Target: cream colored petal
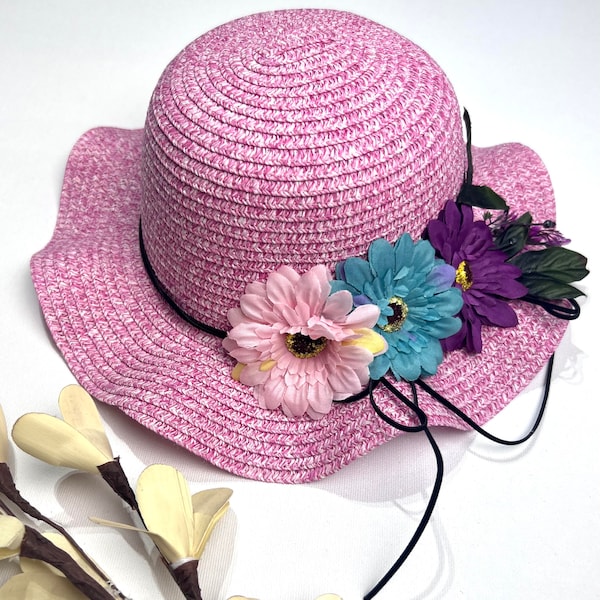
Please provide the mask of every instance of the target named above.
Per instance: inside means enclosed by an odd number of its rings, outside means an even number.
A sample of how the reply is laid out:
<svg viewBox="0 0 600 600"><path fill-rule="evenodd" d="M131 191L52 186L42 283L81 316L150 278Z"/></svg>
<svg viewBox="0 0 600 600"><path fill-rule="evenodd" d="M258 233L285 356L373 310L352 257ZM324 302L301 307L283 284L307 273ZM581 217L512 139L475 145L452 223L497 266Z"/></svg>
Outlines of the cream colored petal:
<svg viewBox="0 0 600 600"><path fill-rule="evenodd" d="M19 448L31 455L47 463L58 466L68 467L93 473L97 473L97 467L114 459L105 455L80 433L70 425L59 419L46 414L38 413L28 413L19 418L14 425L12 432L13 439Z"/></svg>
<svg viewBox="0 0 600 600"><path fill-rule="evenodd" d="M86 600L86 596L77 590L66 578L57 576L49 572L45 573L41 572L30 572L16 575L9 579L0 589L0 600Z"/></svg>
<svg viewBox="0 0 600 600"><path fill-rule="evenodd" d="M371 329L364 328L361 328L354 331L359 337L348 339L341 343L344 345L355 345L363 347L367 349L375 356L383 353L387 351L387 342L382 336Z"/></svg>
<svg viewBox="0 0 600 600"><path fill-rule="evenodd" d="M83 558L67 539L61 534L57 532L47 532L42 535L57 547L69 554L82 569L91 577L104 587L106 587L106 581L110 578L106 576L102 578ZM23 572L32 572L36 571L51 572L59 576L64 576L58 569L40 560L32 559L20 557L20 565Z"/></svg>
<svg viewBox="0 0 600 600"><path fill-rule="evenodd" d="M0 405L0 463L6 463L8 459L9 446L8 445L8 436L6 423L3 411Z"/></svg>
<svg viewBox="0 0 600 600"><path fill-rule="evenodd" d="M97 408L95 403L91 396L79 385L74 384L65 387L60 393L58 402L64 421L71 425L81 433L101 451L105 455L113 459L113 453Z"/></svg>
<svg viewBox="0 0 600 600"><path fill-rule="evenodd" d="M142 472L138 480L136 491L136 496L144 523L148 530L168 541L170 546L175 550L175 555L164 552L162 546L158 546L168 562L173 562L193 556L194 538L194 526L192 502L188 485L183 475L174 468L167 465L155 464L148 467Z"/></svg>
<svg viewBox="0 0 600 600"><path fill-rule="evenodd" d="M250 598L236 595L229 598L227 599L229 600L258 600L254 598Z"/></svg>
<svg viewBox="0 0 600 600"><path fill-rule="evenodd" d="M215 489L204 490L197 493L192 496L192 503L194 515L194 549L193 556L198 559L202 553L215 525L228 509L229 503L229 499L233 493L231 489L225 488L213 488Z"/></svg>
<svg viewBox="0 0 600 600"><path fill-rule="evenodd" d="M96 517L88 517L91 521L99 525L111 527L119 529L141 533L149 536L165 557L171 563L179 559L172 560L171 557L178 556L178 551L165 539L159 535L151 531L133 526Z"/></svg>
<svg viewBox="0 0 600 600"><path fill-rule="evenodd" d="M7 558L18 555L25 531L23 523L15 517L4 514L0 516L0 559Z"/></svg>
<svg viewBox="0 0 600 600"><path fill-rule="evenodd" d="M319 596L314 600L343 600L341 596L337 595L338 594L327 593Z"/></svg>

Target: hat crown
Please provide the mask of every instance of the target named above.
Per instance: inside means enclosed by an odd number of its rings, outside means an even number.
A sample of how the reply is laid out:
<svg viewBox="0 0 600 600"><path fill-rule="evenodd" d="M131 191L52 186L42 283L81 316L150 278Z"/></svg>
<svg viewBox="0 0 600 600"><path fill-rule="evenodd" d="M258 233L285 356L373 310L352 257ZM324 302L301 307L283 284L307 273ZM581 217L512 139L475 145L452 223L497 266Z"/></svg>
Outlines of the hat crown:
<svg viewBox="0 0 600 600"><path fill-rule="evenodd" d="M141 213L144 241L150 265L175 302L189 314L210 326L228 330L227 309L237 305L247 283L266 279L267 274L285 263L302 272L321 262L332 268L338 260L363 255L371 241L382 236L393 242L403 231L417 237L449 198L456 197L463 179L465 155L459 107L453 89L439 66L420 48L394 31L351 13L325 10L298 10L257 14L220 26L192 42L165 69L150 101L145 130Z"/></svg>

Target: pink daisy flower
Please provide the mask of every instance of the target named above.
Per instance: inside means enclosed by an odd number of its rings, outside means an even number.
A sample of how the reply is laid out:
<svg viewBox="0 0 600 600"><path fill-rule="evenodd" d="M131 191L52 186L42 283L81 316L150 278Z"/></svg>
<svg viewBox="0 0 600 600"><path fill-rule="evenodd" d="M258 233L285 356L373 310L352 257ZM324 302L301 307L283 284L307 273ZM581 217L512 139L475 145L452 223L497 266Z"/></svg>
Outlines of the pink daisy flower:
<svg viewBox="0 0 600 600"><path fill-rule="evenodd" d="M330 412L333 400L341 400L360 392L369 382L369 365L375 356L388 350L384 338L372 330L379 317L379 308L374 305L360 306L353 310L353 299L349 291L341 291L331 294L331 276L324 265L317 265L301 276L289 266L283 266L270 274L265 282L256 282L249 284L240 300L239 308L230 309L228 316L232 328L223 342L224 349L239 362L231 375L246 385L252 386L261 407L271 409L281 407L286 416L300 416L306 413L315 420Z"/></svg>

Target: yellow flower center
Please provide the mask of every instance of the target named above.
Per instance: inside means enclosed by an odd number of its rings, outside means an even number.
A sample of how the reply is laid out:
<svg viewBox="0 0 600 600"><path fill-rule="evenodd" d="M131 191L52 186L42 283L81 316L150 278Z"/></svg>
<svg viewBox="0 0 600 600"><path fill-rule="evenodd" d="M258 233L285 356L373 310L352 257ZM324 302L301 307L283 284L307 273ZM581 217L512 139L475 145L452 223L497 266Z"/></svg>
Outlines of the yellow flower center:
<svg viewBox="0 0 600 600"><path fill-rule="evenodd" d="M298 333L293 334L286 334L286 347L295 357L303 359L315 357L325 349L327 344L327 338L321 337L314 339L308 336Z"/></svg>
<svg viewBox="0 0 600 600"><path fill-rule="evenodd" d="M467 291L471 287L473 283L472 273L469 264L463 260L458 266L456 273L455 281L462 287L463 291Z"/></svg>
<svg viewBox="0 0 600 600"><path fill-rule="evenodd" d="M388 305L392 310L393 314L387 317L387 324L380 328L385 332L390 333L397 331L401 328L406 320L408 313L408 307L402 298L394 296L395 297L390 298Z"/></svg>

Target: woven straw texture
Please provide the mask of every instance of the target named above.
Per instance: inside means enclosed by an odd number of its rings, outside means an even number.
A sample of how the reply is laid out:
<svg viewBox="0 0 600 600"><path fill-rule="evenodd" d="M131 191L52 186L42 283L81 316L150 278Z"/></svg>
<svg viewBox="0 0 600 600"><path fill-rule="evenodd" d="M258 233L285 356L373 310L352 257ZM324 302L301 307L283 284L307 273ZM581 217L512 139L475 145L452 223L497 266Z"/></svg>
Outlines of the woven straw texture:
<svg viewBox="0 0 600 600"><path fill-rule="evenodd" d="M448 198L456 197L466 167L459 106L446 76L425 52L395 32L360 17L345 12L304 10L266 13L234 21L205 34L181 52L164 71L151 100L144 132L105 128L89 131L78 141L68 161L56 230L50 243L32 259L32 276L48 326L75 377L95 398L120 408L141 424L224 469L249 478L280 482L303 482L324 477L397 434L377 417L367 401L337 406L323 420L289 419L280 412L259 409L251 390L230 378L232 361L222 350L221 341L186 324L167 306L150 283L139 254L138 225L141 216L149 261L170 294L183 309L209 325L227 329L226 311L237 304L247 282L264 278L281 264L289 264L301 272L320 262L332 267L338 260L364 254L370 242L381 236L393 240L406 230L416 238ZM449 354L429 384L483 424L519 393L541 369L558 344L566 326L535 306L516 304L520 322L517 328L484 330L484 352L476 357L461 351ZM474 151L475 182L492 186L517 210L529 210L537 220L554 219L554 199L547 172L537 155L523 145L509 144ZM461 426L460 422L425 395L419 401L433 425ZM413 418L380 388L375 393L384 410L405 424Z"/></svg>

